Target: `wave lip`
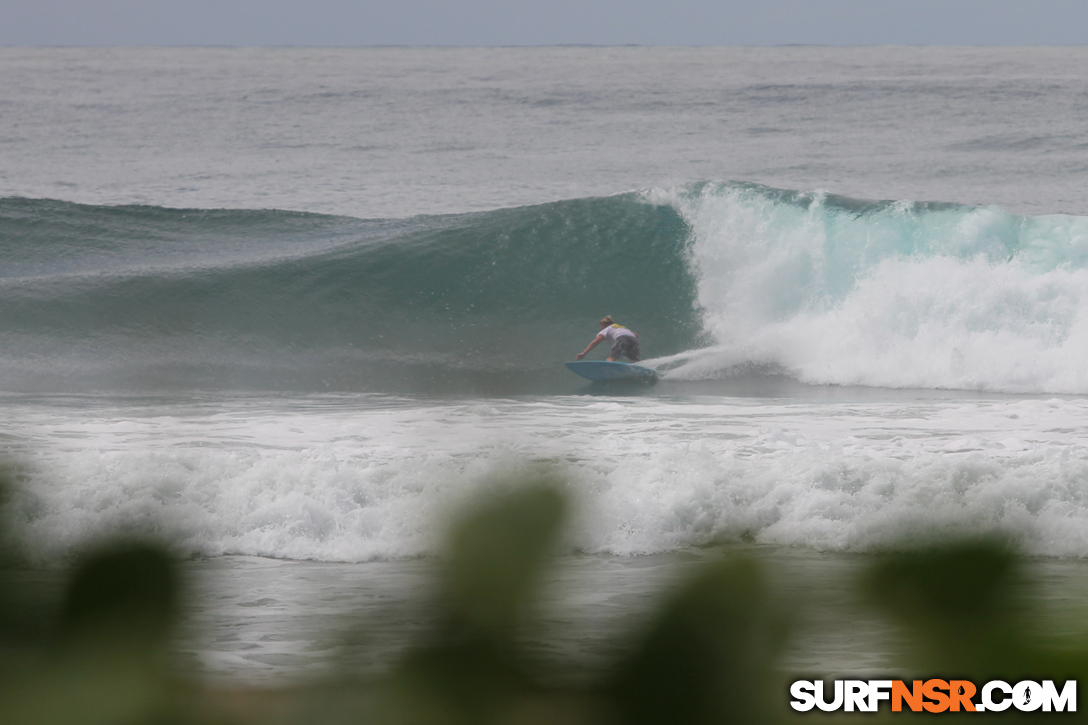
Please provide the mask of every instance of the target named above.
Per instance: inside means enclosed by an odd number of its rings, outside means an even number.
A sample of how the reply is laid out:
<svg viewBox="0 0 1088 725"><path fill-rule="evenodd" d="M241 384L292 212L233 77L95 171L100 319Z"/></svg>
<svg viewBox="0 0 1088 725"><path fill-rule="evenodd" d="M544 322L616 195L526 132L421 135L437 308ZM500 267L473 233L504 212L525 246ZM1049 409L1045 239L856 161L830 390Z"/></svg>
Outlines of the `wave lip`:
<svg viewBox="0 0 1088 725"><path fill-rule="evenodd" d="M997 208L928 203L859 201L827 194L777 190L750 184L703 184L675 192L655 194L657 201L674 204L691 229L693 262L704 326L716 343L717 365L702 352L698 364L679 366L672 376L692 378L726 375L739 364L776 367L806 383L909 388L943 388L1017 392L1088 393L1088 376L1082 363L1088 350L1088 218L1059 215L1033 217L1012 215Z"/></svg>

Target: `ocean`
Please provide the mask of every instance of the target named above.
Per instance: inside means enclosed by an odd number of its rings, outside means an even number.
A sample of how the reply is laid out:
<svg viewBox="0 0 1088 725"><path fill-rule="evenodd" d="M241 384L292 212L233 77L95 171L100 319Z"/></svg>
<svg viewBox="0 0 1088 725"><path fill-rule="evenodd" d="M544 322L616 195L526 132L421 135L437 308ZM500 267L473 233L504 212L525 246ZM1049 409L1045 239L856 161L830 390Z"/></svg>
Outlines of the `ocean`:
<svg viewBox="0 0 1088 725"><path fill-rule="evenodd" d="M542 476L558 479L577 507L548 597L551 653L589 669L609 653L608 639L643 615L683 566L727 550L763 560L794 598L831 601L788 655L787 666L817 674L885 672L904 651L887 622L855 610L848 579L870 556L968 535L1001 535L1033 562L1036 590L1058 614L1082 607L1088 578L1088 248L1088 48L732 48L558 47L552 48L132 48L120 49L0 48L0 439L21 472L12 524L47 587L57 564L104 535L154 534L186 557L194 596L180 653L191 670L238 682L289 682L327 672L339 662L380 671L425 623L424 600L450 515L472 498ZM564 369L607 313L639 333L646 364L662 371L656 386L592 386ZM370 622L365 647L343 633Z"/></svg>

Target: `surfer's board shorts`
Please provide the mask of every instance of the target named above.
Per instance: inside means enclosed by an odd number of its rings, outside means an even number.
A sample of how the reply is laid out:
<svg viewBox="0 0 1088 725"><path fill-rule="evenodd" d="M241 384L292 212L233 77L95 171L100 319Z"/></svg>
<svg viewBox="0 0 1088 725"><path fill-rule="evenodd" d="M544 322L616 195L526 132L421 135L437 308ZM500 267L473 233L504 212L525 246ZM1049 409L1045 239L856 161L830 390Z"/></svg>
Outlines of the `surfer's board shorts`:
<svg viewBox="0 0 1088 725"><path fill-rule="evenodd" d="M631 335L624 335L616 338L611 347L609 357L614 359L618 359L625 356L634 362L640 361L640 351L638 339Z"/></svg>

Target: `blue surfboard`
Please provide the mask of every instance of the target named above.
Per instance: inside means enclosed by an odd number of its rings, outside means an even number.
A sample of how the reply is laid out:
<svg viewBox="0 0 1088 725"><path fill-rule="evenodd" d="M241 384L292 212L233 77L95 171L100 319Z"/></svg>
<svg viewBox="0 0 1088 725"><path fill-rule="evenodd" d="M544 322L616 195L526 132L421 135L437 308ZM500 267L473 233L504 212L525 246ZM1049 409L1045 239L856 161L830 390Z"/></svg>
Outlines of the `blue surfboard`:
<svg viewBox="0 0 1088 725"><path fill-rule="evenodd" d="M568 368L582 377L592 381L631 380L652 381L657 379L657 372L653 369L633 364L621 362L597 361L577 361L565 363Z"/></svg>

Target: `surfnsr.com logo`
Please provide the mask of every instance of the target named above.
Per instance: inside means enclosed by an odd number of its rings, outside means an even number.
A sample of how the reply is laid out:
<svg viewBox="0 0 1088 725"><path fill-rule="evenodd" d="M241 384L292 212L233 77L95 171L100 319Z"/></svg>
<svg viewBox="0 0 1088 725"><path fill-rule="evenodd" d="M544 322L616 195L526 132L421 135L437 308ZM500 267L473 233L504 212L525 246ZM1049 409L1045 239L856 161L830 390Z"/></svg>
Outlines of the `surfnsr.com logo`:
<svg viewBox="0 0 1088 725"><path fill-rule="evenodd" d="M817 708L822 711L875 712L883 701L888 701L892 712L995 712L1005 711L1011 707L1022 712L1076 712L1076 680L1065 681L1060 690L1053 680L1032 681L1027 680L1012 684L999 680L990 681L979 687L967 680L912 680L909 685L903 680L834 680L832 692L825 698L825 683L820 680L796 680L790 686L791 706L795 711L806 712Z"/></svg>

